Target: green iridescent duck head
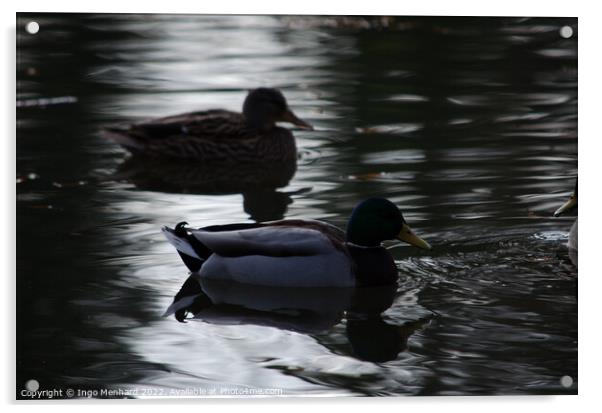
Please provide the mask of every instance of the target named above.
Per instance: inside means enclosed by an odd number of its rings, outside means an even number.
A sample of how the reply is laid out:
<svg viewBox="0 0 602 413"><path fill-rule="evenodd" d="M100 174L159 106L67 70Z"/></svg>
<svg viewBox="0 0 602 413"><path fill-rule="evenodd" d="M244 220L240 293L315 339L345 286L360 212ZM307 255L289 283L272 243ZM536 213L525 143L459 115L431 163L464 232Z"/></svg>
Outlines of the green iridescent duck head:
<svg viewBox="0 0 602 413"><path fill-rule="evenodd" d="M263 130L268 130L274 127L276 122L289 122L303 129L313 130L313 126L305 121L297 117L289 107L284 96L279 90L271 88L265 88L261 87L250 91L243 104L243 114L248 124L255 128Z"/></svg>
<svg viewBox="0 0 602 413"><path fill-rule="evenodd" d="M349 220L347 227L347 241L363 247L378 247L383 241L397 239L423 249L431 249L430 245L419 237L410 229L398 207L389 200L382 198L371 198L362 202L355 207Z"/></svg>

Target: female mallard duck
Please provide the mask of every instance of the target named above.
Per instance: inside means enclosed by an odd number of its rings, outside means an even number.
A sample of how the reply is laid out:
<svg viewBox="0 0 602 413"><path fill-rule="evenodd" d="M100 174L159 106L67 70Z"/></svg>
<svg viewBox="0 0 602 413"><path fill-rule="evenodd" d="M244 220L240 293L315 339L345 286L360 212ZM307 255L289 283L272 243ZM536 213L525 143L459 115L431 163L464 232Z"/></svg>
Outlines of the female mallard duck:
<svg viewBox="0 0 602 413"><path fill-rule="evenodd" d="M284 287L344 287L391 284L396 282L398 274L392 255L380 244L386 240L398 239L421 248L430 249L429 244L414 234L404 219L399 209L390 201L380 198L372 198L362 202L355 207L348 222L347 232L324 222L312 220L282 220L269 223L220 225L201 228L197 230L187 228L185 223L180 223L173 229L164 227L163 231L169 242L175 246L187 267L202 279L220 279L249 284Z"/></svg>
<svg viewBox="0 0 602 413"><path fill-rule="evenodd" d="M281 92L271 88L257 88L249 92L243 104L243 113L238 113L220 109L195 112L149 120L130 125L107 128L104 135L133 152L152 157L198 160L205 162L229 162L233 163L246 162L284 162L296 159L296 148L293 135L289 130L276 126L276 122L289 122L305 129L313 129L310 124L298 118L291 110Z"/></svg>
<svg viewBox="0 0 602 413"><path fill-rule="evenodd" d="M578 237L578 230L577 219L576 219L572 226L569 233L568 245L569 253L572 262L577 265ZM557 217L562 214L571 210L577 206L577 196L578 192L577 189L578 185L576 179L574 190L572 194L568 200L559 208L555 211L554 216Z"/></svg>

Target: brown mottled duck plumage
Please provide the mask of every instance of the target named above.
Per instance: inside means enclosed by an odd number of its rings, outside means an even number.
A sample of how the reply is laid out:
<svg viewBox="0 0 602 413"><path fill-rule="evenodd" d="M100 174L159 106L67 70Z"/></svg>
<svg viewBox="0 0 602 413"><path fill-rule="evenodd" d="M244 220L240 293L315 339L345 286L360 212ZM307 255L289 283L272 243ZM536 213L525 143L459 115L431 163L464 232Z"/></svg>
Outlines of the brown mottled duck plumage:
<svg viewBox="0 0 602 413"><path fill-rule="evenodd" d="M276 89L259 88L249 92L243 106L243 114L221 109L193 112L150 120L128 125L112 127L105 130L106 136L134 153L146 155L150 157L195 160L207 163L284 162L296 158L296 147L293 134L287 129L275 125L280 121L289 122L306 129L312 129L311 125L300 119L290 110L282 93Z"/></svg>

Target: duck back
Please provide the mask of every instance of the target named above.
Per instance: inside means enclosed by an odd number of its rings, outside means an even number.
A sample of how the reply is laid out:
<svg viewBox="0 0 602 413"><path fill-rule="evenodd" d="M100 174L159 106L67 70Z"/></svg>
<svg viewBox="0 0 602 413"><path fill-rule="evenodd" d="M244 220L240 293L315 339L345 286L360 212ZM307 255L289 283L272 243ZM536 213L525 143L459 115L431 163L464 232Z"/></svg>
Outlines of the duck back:
<svg viewBox="0 0 602 413"><path fill-rule="evenodd" d="M210 111L194 112L145 121L123 127L113 127L105 130L105 135L110 139L129 149L131 152L153 158L164 158L185 159L217 164L259 162L282 162L296 159L296 147L293 135L289 130L275 126L266 130L259 129L249 126L242 114L223 110L208 110Z"/></svg>

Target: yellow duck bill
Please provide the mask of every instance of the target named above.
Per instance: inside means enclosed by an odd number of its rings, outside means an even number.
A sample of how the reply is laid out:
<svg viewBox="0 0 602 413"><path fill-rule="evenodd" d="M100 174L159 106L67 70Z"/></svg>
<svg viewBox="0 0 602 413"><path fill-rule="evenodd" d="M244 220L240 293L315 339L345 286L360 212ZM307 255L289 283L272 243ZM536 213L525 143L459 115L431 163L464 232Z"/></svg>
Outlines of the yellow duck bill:
<svg viewBox="0 0 602 413"><path fill-rule="evenodd" d="M402 228L397 238L398 239L416 247L423 249L430 250L431 248L430 244L416 235L407 224L403 224Z"/></svg>
<svg viewBox="0 0 602 413"><path fill-rule="evenodd" d="M577 205L577 198L575 194L573 193L569 199L569 200L565 202L562 206L555 211L554 216L557 217L573 208Z"/></svg>

